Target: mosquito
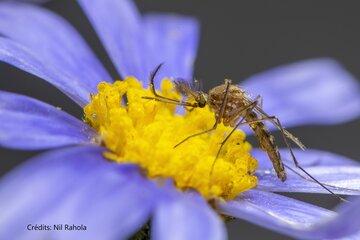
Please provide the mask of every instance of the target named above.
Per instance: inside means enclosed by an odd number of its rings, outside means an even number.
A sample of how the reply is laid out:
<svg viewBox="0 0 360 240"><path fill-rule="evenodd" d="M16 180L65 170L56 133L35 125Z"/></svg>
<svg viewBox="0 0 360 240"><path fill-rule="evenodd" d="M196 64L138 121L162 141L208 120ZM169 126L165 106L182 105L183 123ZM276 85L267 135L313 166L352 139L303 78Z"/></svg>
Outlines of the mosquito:
<svg viewBox="0 0 360 240"><path fill-rule="evenodd" d="M159 64L150 74L149 81L150 89L154 96L144 96L143 98L186 107L190 107L190 111L195 108L203 108L207 105L215 114L215 122L212 128L207 130L190 135L173 147L175 148L194 137L214 131L220 123L233 128L231 132L227 135L221 143L211 167L210 176L211 176L215 165L223 147L228 140L238 127L245 125L249 125L258 141L261 149L266 152L279 179L284 182L287 177L285 167L304 178L292 168L283 163L273 135L272 136L263 122L267 121L274 125L281 133L284 142L290 153L292 159L296 167L309 177L312 181L318 184L327 191L341 200L346 201L335 193L305 170L298 162L293 151L290 141L294 143L303 150L307 149L302 142L283 127L279 119L275 116L268 115L262 108L262 100L261 96L257 96L254 100L250 98L246 92L241 87L232 84L231 80L225 78L224 83L211 89L208 93L198 90L194 90L193 86L185 80L179 79L174 81L176 91L185 97L193 98L195 102L184 101L170 98L159 95L155 90L154 81L156 76L163 64Z"/></svg>

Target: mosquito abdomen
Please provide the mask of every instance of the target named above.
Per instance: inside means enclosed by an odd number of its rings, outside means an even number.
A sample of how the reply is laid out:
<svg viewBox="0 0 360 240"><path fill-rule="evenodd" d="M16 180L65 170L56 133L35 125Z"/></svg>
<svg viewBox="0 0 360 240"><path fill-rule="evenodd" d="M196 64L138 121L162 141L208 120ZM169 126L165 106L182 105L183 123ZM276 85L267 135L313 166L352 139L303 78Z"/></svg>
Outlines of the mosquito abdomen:
<svg viewBox="0 0 360 240"><path fill-rule="evenodd" d="M259 142L260 148L267 153L271 161L279 179L282 181L286 181L286 174L277 145L275 143L275 138L270 134L265 125L261 122L258 122L250 124L250 126L254 132ZM251 112L246 115L246 121L256 121L258 118L256 114L257 113Z"/></svg>

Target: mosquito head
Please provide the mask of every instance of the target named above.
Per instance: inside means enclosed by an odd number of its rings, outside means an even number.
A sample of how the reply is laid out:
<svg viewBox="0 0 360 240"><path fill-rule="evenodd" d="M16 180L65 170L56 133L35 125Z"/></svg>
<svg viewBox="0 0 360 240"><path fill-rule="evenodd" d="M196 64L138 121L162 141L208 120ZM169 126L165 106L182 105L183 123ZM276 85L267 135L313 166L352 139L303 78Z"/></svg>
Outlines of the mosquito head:
<svg viewBox="0 0 360 240"><path fill-rule="evenodd" d="M208 99L207 94L206 94L203 92L199 92L199 93L195 98L196 103L197 101L198 107L203 108L206 106L207 102Z"/></svg>

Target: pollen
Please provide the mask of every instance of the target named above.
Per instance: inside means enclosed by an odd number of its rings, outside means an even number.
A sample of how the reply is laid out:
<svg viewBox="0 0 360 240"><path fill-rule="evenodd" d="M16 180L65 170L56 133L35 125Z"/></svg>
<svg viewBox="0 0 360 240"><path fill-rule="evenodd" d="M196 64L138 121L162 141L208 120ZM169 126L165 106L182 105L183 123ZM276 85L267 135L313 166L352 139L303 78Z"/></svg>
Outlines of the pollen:
<svg viewBox="0 0 360 240"><path fill-rule="evenodd" d="M101 82L98 86L98 93L91 96L91 101L84 109L85 121L98 131L102 143L107 149L104 153L104 157L118 163L133 163L141 167L150 179L172 179L177 188L184 191L190 189L198 191L207 199L220 198L227 200L232 199L240 193L256 186L258 180L253 174L257 167L257 161L250 154L251 146L245 139L245 133L240 130L236 130L229 140L224 146L212 169L220 144L226 136L232 129L221 124L212 132L191 138L174 149L175 145L190 135L212 128L215 121L214 113L207 107L203 108L185 109L185 113L179 114L179 106L149 99L143 99L144 96L153 97L152 92L148 89L143 88L141 83L133 77L128 77L124 80L111 83ZM158 93L166 97L174 99L181 99L180 95L175 91L173 83L166 78L162 83Z"/></svg>

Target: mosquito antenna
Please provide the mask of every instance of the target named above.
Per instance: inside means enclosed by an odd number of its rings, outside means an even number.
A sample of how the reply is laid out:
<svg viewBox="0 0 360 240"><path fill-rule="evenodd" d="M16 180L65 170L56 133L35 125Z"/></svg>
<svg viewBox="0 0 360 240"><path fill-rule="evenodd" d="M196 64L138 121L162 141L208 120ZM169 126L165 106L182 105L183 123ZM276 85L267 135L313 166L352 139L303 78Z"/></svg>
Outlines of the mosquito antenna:
<svg viewBox="0 0 360 240"><path fill-rule="evenodd" d="M165 63L159 63L161 64L157 65L153 71L151 71L149 78L150 85L153 89L154 87L154 80L157 74L161 68L164 64Z"/></svg>
<svg viewBox="0 0 360 240"><path fill-rule="evenodd" d="M149 78L149 85L151 92L155 95L151 97L147 96L144 96L141 98L146 99L153 100L165 103L173 104L182 106L197 107L197 105L192 103L180 101L180 100L170 98L159 95L156 90L154 85L154 81L155 77L163 65L165 63L159 63L161 64L157 65L155 69L150 73Z"/></svg>

